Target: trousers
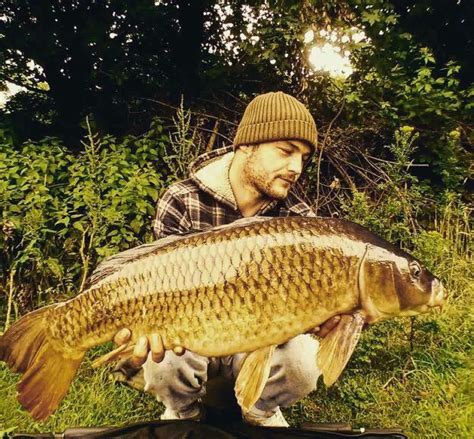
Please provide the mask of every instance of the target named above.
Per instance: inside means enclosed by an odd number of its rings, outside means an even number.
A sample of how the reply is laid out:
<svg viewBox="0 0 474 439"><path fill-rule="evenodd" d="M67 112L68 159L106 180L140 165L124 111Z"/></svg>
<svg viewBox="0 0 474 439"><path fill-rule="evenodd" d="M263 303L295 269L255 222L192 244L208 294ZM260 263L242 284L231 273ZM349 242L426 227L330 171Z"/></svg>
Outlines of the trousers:
<svg viewBox="0 0 474 439"><path fill-rule="evenodd" d="M146 391L156 396L167 408L179 414L179 418L189 418L199 413L198 401L204 397L208 380L220 376L234 383L247 354L239 353L224 357L205 357L187 350L182 356L178 356L172 351L166 351L164 359L160 364L153 361L150 354L143 367L145 386ZM320 372L317 367L316 359L319 346L318 341L308 334L302 334L279 346L275 349L272 359L269 377L260 398L252 409L250 413L256 416L268 417L275 413L281 407L290 406L316 389L317 382Z"/></svg>

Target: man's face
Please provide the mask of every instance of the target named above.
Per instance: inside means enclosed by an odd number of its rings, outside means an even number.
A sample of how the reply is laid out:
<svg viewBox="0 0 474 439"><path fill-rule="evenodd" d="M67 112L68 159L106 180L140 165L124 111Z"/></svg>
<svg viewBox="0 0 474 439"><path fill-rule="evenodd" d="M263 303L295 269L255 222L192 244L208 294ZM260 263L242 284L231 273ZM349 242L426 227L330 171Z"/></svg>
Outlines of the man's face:
<svg viewBox="0 0 474 439"><path fill-rule="evenodd" d="M248 155L245 166L243 178L245 182L251 186L263 196L267 198L281 200L286 198L290 189L301 174L305 161L307 161L311 154L311 147L304 142L297 140L282 140L277 141L262 143L256 146L245 146Z"/></svg>

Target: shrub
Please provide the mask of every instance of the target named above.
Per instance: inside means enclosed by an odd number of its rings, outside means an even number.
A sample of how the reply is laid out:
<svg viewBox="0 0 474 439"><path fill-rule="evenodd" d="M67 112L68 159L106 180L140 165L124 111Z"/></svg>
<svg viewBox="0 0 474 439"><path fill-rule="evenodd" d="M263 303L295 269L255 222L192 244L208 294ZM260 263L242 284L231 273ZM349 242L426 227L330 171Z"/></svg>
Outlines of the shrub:
<svg viewBox="0 0 474 439"><path fill-rule="evenodd" d="M25 307L31 308L33 297L37 300L45 290L52 294L51 300L77 293L91 269L102 259L121 250L152 240L152 223L155 202L163 188L168 169L163 160L165 145L169 140L159 121L155 121L149 131L142 136L128 136L121 140L108 135L100 139L89 131L83 150L75 156L57 139L47 138L39 142L26 142L18 152L7 142L0 143L0 201L3 232L0 236L3 260L0 266L1 286L9 291L9 282L15 282L17 294L26 297Z"/></svg>

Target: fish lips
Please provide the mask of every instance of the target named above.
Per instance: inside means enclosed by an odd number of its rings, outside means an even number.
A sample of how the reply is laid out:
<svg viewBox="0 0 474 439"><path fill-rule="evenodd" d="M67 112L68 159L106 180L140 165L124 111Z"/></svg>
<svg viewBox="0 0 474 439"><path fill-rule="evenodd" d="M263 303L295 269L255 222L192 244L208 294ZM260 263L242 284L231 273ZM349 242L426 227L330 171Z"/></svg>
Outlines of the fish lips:
<svg viewBox="0 0 474 439"><path fill-rule="evenodd" d="M428 307L431 308L439 308L439 310L441 310L444 304L445 297L445 293L443 285L436 277L432 282L432 291L430 300L428 303Z"/></svg>
<svg viewBox="0 0 474 439"><path fill-rule="evenodd" d="M441 282L436 278L434 278L431 283L431 291L430 298L428 302L417 307L413 310L413 315L420 313L425 313L430 312L434 310L441 312L444 303L445 295L444 288Z"/></svg>

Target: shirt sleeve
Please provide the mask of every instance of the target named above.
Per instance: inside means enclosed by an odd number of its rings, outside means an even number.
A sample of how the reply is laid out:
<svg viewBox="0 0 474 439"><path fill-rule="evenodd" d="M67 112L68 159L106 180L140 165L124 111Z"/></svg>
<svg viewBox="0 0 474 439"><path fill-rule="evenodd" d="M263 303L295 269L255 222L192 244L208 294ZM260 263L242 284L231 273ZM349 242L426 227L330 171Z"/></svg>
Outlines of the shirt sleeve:
<svg viewBox="0 0 474 439"><path fill-rule="evenodd" d="M294 193L290 193L290 194L284 202L284 208L282 209L281 216L294 216L315 217L317 216L310 206Z"/></svg>
<svg viewBox="0 0 474 439"><path fill-rule="evenodd" d="M294 207L298 209L299 213L299 215L307 217L315 217L317 216L315 213L306 203L302 202L296 206Z"/></svg>
<svg viewBox="0 0 474 439"><path fill-rule="evenodd" d="M169 188L157 202L155 218L153 222L153 231L156 239L160 239L167 236L181 234L188 232L192 229L192 224L185 204L181 198L176 192Z"/></svg>

